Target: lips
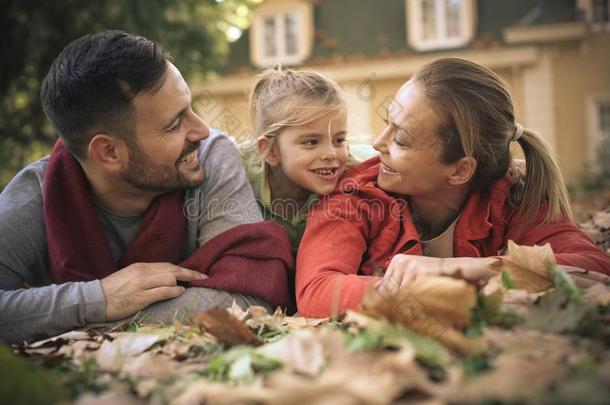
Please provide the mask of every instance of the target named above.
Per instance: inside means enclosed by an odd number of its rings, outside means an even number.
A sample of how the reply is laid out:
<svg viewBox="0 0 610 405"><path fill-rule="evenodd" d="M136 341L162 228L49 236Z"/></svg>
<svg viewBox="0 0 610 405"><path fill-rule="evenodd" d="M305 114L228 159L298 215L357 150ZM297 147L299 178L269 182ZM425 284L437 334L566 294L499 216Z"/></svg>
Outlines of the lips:
<svg viewBox="0 0 610 405"><path fill-rule="evenodd" d="M178 161L179 165L185 165L189 166L197 162L198 158L197 154L197 150L196 149L191 152Z"/></svg>
<svg viewBox="0 0 610 405"><path fill-rule="evenodd" d="M382 174L386 174L390 175L397 174L397 171L396 171L386 164L382 162L381 161L380 167L380 171Z"/></svg>
<svg viewBox="0 0 610 405"><path fill-rule="evenodd" d="M323 168L310 169L309 171L314 174L320 179L324 181L330 181L332 182L337 180L339 176L342 172L340 171L340 167L325 167Z"/></svg>

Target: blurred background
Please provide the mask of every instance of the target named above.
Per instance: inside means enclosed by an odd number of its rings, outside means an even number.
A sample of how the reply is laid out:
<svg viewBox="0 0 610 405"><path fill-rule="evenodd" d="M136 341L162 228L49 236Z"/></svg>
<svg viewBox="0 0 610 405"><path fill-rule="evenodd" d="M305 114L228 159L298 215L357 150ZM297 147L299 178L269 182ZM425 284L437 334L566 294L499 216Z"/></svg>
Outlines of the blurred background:
<svg viewBox="0 0 610 405"><path fill-rule="evenodd" d="M421 66L437 58L450 56L465 58L489 67L498 73L508 85L516 105L518 121L544 136L560 157L562 169L573 195L592 190L609 191L610 185L610 0L263 0L100 0L86 4L77 0L4 0L0 14L0 46L2 50L0 81L0 190L23 165L48 153L55 135L41 111L39 95L40 83L54 58L68 42L86 33L111 28L137 33L162 43L173 55L176 64L192 86L195 107L208 123L239 139L252 136L247 100L257 72L278 65L327 72L343 85L348 100L350 137L353 142L365 143L382 130L386 109L394 93Z"/></svg>

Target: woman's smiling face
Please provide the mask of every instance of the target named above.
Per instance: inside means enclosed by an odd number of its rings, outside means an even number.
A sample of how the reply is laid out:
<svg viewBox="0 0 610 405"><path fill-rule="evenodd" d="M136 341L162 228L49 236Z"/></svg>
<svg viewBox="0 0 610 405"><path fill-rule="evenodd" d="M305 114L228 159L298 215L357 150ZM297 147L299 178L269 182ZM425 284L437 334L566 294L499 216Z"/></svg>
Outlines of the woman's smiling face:
<svg viewBox="0 0 610 405"><path fill-rule="evenodd" d="M441 199L443 190L448 184L447 180L453 169L453 165L442 163L440 158L442 153L443 144L437 133L442 123L440 112L429 103L420 85L409 81L398 92L388 110L387 126L374 142L374 146L380 153L381 162L378 177L378 184L384 191L405 195L417 196L422 195L433 196L437 193Z"/></svg>

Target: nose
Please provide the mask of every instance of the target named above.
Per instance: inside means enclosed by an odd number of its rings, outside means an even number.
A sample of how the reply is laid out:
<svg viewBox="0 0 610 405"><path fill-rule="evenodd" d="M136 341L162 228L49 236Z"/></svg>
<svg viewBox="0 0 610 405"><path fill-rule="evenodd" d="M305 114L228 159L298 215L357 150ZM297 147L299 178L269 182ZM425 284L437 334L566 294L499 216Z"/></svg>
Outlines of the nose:
<svg viewBox="0 0 610 405"><path fill-rule="evenodd" d="M392 127L388 124L382 131L373 141L373 145L374 149L375 149L381 153L387 153L388 151L388 142Z"/></svg>
<svg viewBox="0 0 610 405"><path fill-rule="evenodd" d="M336 151L332 144L332 142L328 142L328 143L324 148L322 156L322 160L332 160L336 159L337 156Z"/></svg>
<svg viewBox="0 0 610 405"><path fill-rule="evenodd" d="M207 125L195 112L191 111L192 117L191 117L193 124L192 128L187 134L187 139L191 142L197 142L205 139L209 137L210 131Z"/></svg>

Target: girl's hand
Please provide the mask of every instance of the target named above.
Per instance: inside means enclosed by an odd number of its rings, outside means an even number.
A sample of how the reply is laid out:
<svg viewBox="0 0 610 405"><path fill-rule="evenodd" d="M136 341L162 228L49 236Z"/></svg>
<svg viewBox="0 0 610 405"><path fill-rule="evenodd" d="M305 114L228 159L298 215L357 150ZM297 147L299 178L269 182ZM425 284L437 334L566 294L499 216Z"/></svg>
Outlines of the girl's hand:
<svg viewBox="0 0 610 405"><path fill-rule="evenodd" d="M461 278L467 281L479 283L485 282L490 278L498 274L497 272L491 269L490 265L498 260L494 258L440 258L412 255L408 255L398 254L393 257L382 279L375 285L381 290L390 293L395 293L404 288L419 276L440 275Z"/></svg>

